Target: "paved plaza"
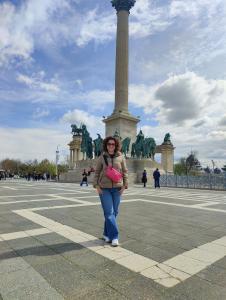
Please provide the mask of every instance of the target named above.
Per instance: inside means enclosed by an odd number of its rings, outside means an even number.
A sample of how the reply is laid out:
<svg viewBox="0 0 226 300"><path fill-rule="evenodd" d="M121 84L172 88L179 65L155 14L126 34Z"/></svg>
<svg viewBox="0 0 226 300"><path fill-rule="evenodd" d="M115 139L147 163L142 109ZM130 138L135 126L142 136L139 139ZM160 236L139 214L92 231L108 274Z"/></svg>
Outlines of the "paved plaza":
<svg viewBox="0 0 226 300"><path fill-rule="evenodd" d="M120 228L120 247L114 248L102 241L103 215L98 197L93 187L81 187L77 184L46 182L12 181L0 181L0 299L14 300L39 299L129 299L184 300L188 299L199 300L226 300L226 192L162 188L158 190L138 186L130 187L123 196L118 221Z"/></svg>

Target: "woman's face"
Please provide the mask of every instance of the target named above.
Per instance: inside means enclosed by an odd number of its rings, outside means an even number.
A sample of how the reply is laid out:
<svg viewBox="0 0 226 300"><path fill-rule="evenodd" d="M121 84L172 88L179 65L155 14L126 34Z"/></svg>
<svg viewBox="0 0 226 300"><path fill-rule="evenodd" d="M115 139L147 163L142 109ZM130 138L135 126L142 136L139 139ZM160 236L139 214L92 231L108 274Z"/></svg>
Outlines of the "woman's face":
<svg viewBox="0 0 226 300"><path fill-rule="evenodd" d="M107 143L107 149L109 154L114 154L115 150L115 145L116 147L115 142L114 140L109 140Z"/></svg>

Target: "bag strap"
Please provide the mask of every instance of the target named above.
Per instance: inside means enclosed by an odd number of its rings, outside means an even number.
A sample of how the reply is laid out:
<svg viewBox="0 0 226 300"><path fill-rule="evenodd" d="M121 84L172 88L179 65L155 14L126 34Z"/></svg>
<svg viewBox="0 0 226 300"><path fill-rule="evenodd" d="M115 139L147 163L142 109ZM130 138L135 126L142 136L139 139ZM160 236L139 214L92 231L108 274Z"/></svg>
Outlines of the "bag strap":
<svg viewBox="0 0 226 300"><path fill-rule="evenodd" d="M108 156L104 155L103 156L106 166L108 166L108 162L107 157Z"/></svg>

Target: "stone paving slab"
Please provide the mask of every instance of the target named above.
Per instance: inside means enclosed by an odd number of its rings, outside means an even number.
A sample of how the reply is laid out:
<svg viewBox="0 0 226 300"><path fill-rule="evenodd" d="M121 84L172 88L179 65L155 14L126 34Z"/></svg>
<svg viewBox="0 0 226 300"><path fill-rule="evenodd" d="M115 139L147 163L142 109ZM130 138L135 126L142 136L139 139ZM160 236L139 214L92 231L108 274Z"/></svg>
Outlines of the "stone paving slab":
<svg viewBox="0 0 226 300"><path fill-rule="evenodd" d="M42 276L31 267L24 270L19 270L2 274L0 274L0 286L1 292L3 299L22 299L21 292L23 295L24 299L32 299L33 289L36 289L37 293L37 285L40 289L39 294L39 298L45 289L47 292L51 292L51 294L56 296L56 299L64 299L53 290L46 282Z"/></svg>
<svg viewBox="0 0 226 300"><path fill-rule="evenodd" d="M161 189L157 191L149 188L131 187L123 198L125 202L121 204L119 219L121 248L125 249L121 252L102 248L103 242L97 240L102 235L103 219L100 203L92 188L81 188L77 185L56 183L0 182L0 204L0 224L0 299L99 299L142 299L165 300L226 300L226 259L224 255L226 247L226 207L220 203L220 211L214 211L212 203L216 201L223 202L225 193L178 189ZM35 220L42 220L37 216L44 217L42 224L38 224L19 215L12 211L20 209L27 211L31 208L38 208L43 207L42 199L50 199L44 209L34 211ZM33 235L28 236L20 234L32 229ZM29 201L35 200L35 202L29 202L5 204L6 202ZM79 231L83 233L83 239L78 236ZM97 241L89 241L93 236ZM5 190L4 185L10 187ZM168 273L174 275L169 278Z"/></svg>

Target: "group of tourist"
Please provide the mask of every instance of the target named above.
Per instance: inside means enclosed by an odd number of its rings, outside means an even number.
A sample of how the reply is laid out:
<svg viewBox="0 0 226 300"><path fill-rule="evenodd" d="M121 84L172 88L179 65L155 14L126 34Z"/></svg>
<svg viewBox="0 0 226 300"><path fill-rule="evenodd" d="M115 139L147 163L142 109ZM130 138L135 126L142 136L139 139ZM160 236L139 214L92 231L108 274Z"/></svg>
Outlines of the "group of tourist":
<svg viewBox="0 0 226 300"><path fill-rule="evenodd" d="M96 167L94 175L93 186L96 189L100 199L104 215L104 221L103 240L107 243L111 243L112 247L117 247L119 244L119 230L116 219L119 211L119 206L123 192L128 188L128 171L125 160L120 150L120 145L118 139L110 136L104 139L103 144L103 151L97 160ZM160 188L159 180L160 178L160 173L158 169L156 169L153 174L155 184L155 188ZM145 169L142 177L142 181L145 188L147 181L147 173ZM86 182L88 186L87 175L84 169L81 185ZM86 178L86 181L83 179Z"/></svg>
<svg viewBox="0 0 226 300"><path fill-rule="evenodd" d="M48 172L43 174L39 173L35 173L36 172L32 173L29 173L25 175L25 179L28 181L38 181L42 180L49 181L51 178L50 174Z"/></svg>
<svg viewBox="0 0 226 300"><path fill-rule="evenodd" d="M5 171L4 170L0 170L0 180L2 180L3 178L5 181L7 176Z"/></svg>
<svg viewBox="0 0 226 300"><path fill-rule="evenodd" d="M160 176L161 176L158 168L155 168L157 169L153 172L154 186L156 188L160 188ZM146 187L147 181L147 172L145 169L143 172L141 181L142 181L144 187Z"/></svg>

